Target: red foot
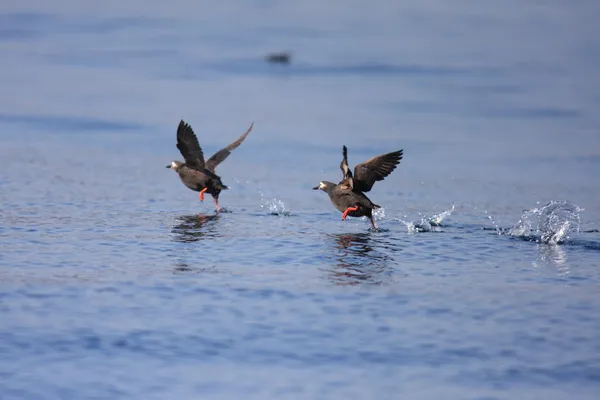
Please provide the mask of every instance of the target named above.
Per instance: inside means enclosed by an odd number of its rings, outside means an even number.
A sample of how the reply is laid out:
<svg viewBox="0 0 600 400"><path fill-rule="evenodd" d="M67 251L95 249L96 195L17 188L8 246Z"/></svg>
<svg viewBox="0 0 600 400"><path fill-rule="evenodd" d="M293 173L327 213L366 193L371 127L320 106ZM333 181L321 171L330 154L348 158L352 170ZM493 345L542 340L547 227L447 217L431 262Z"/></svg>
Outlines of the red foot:
<svg viewBox="0 0 600 400"><path fill-rule="evenodd" d="M207 188L202 189L199 193L199 197L200 201L203 201L204 199L204 194L207 190Z"/></svg>
<svg viewBox="0 0 600 400"><path fill-rule="evenodd" d="M345 220L349 212L358 210L358 206L353 206L355 207L350 207L345 210L342 215L342 220Z"/></svg>

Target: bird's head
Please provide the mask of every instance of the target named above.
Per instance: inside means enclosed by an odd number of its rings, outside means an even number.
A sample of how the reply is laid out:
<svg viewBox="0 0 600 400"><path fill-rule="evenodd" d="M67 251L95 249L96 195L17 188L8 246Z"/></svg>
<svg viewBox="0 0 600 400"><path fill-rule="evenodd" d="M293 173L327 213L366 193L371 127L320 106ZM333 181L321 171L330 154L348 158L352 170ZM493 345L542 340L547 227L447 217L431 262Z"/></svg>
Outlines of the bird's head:
<svg viewBox="0 0 600 400"><path fill-rule="evenodd" d="M168 168L172 169L176 171L183 165L183 163L179 161L172 161L171 164L167 165L166 168Z"/></svg>
<svg viewBox="0 0 600 400"><path fill-rule="evenodd" d="M321 190L327 192L334 188L335 186L335 184L331 182L325 181L321 181L318 186L313 187L313 190Z"/></svg>

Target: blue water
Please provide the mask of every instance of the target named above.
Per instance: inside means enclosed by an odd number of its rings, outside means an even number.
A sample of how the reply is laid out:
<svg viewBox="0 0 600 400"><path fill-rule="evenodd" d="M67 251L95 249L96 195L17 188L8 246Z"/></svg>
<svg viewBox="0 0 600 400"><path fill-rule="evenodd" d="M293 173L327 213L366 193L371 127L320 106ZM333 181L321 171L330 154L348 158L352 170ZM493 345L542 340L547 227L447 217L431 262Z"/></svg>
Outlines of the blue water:
<svg viewBox="0 0 600 400"><path fill-rule="evenodd" d="M95 5L65 0L43 4L8 0L0 5L0 366L0 399L441 399L596 399L600 390L600 187L597 180L600 169L600 41L597 29L600 7L596 1L498 2L276 2L99 2ZM342 144L348 145L351 165L402 147L405 156L397 170L368 194L382 209L376 213L377 231L370 230L367 219L342 219L324 193L310 190L321 180L339 180ZM207 156L229 143L255 123L247 140L217 169L230 189L219 198L226 211L216 216L210 195L202 204L165 165L181 157L175 146L175 130L181 117L194 127ZM291 65L268 65L265 54L291 50Z"/></svg>

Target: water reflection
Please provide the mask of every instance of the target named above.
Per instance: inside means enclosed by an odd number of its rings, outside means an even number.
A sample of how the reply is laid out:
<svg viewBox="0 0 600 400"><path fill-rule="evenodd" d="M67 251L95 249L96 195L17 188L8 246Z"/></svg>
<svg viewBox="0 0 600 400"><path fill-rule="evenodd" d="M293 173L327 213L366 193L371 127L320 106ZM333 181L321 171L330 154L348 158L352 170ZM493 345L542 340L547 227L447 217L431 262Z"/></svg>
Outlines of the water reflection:
<svg viewBox="0 0 600 400"><path fill-rule="evenodd" d="M216 236L215 222L219 219L219 214L212 214L208 215L202 214L196 214L198 215L184 216L179 217L176 219L180 222L174 226L171 231L173 234L173 241L188 243L198 241L204 238Z"/></svg>
<svg viewBox="0 0 600 400"><path fill-rule="evenodd" d="M533 267L539 267L550 266L556 268L557 272L559 276L567 276L570 272L570 268L567 262L567 254L564 248L564 246L547 244L541 243L537 245L538 249L538 258L533 263Z"/></svg>
<svg viewBox="0 0 600 400"><path fill-rule="evenodd" d="M335 263L328 268L329 277L334 283L342 285L354 285L363 283L380 284L386 281L389 273L391 273L391 267L394 259L384 252L379 249L382 247L386 250L396 251L396 249L391 243L387 243L382 237L372 237L370 233L354 233L352 234L340 234L328 235L333 242L333 246L329 251L327 258L331 259Z"/></svg>
<svg viewBox="0 0 600 400"><path fill-rule="evenodd" d="M202 273L217 273L216 265L204 266L194 266L184 261L177 261L172 268L173 274L188 274L193 273L197 274Z"/></svg>

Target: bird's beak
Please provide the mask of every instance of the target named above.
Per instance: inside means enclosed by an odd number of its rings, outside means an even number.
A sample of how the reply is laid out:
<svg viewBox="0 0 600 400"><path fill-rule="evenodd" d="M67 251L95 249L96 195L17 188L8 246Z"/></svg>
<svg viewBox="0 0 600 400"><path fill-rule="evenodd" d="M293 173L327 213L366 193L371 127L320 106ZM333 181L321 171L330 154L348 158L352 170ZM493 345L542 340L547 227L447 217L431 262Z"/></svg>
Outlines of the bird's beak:
<svg viewBox="0 0 600 400"><path fill-rule="evenodd" d="M170 168L173 166L170 164L166 166L166 168Z"/></svg>
<svg viewBox="0 0 600 400"><path fill-rule="evenodd" d="M312 188L313 190L317 190L321 188L320 187L318 184L317 186Z"/></svg>

